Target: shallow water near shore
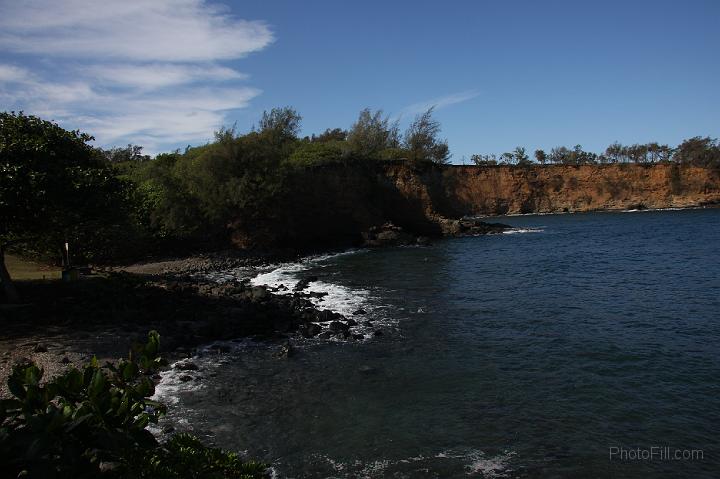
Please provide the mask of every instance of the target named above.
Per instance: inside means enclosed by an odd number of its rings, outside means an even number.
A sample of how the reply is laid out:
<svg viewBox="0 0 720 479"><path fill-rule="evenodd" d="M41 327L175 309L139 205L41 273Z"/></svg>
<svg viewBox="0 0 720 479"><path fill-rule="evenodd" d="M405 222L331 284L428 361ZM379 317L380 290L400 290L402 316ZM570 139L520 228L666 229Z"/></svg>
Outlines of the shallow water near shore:
<svg viewBox="0 0 720 479"><path fill-rule="evenodd" d="M319 257L254 272L254 283L291 286L303 276L319 276L313 290L331 293L317 303L347 315L360 307L368 313L354 318L364 325L365 341L350 341L294 340L295 354L285 360L275 357L280 344L244 340L207 346L195 359L200 380L181 382L176 371L166 372L158 394L172 405L168 421L181 430L191 430L218 445L271 463L277 477L715 477L720 468L720 222L720 209L677 211L549 215L496 218L515 227L510 233L439 241L432 246L366 250ZM642 449L662 447L703 450L702 460L610 460L611 448ZM217 272L218 281L249 273L245 270Z"/></svg>

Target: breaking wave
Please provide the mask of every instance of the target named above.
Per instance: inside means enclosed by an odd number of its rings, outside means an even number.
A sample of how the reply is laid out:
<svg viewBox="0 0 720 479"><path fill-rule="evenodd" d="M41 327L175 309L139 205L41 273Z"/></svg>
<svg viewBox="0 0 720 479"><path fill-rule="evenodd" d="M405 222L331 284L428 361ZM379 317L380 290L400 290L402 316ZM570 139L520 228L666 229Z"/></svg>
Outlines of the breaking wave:
<svg viewBox="0 0 720 479"><path fill-rule="evenodd" d="M340 461L325 455L317 454L310 457L314 466L328 468L329 477L345 478L349 477L370 479L378 477L466 477L499 479L508 477L512 470L510 463L515 454L512 450L499 455L489 456L481 450L469 449L451 449L429 455L419 455L402 459L380 459L368 462L359 460L351 461ZM277 472L282 476L281 466Z"/></svg>
<svg viewBox="0 0 720 479"><path fill-rule="evenodd" d="M513 234L534 233L541 233L545 231L544 228L536 227L534 228L512 228L508 230L503 231L503 234Z"/></svg>

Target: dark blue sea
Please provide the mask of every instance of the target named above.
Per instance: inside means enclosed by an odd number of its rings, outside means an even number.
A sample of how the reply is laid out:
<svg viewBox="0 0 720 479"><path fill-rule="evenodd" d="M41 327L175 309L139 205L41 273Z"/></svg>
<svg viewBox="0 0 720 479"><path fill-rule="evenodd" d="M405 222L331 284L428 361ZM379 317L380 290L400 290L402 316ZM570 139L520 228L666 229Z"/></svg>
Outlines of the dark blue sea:
<svg viewBox="0 0 720 479"><path fill-rule="evenodd" d="M275 477L462 478L553 478L720 477L720 209L698 209L503 217L489 219L514 226L507 234L441 240L430 246L351 251L253 270L222 271L214 275L219 281L249 275L255 284L292 287L303 276L318 275L310 290L329 293L317 304L350 315L361 307L367 314L354 316L365 339L356 341L293 339L294 354L285 360L275 357L281 344L247 340L210 345L193 358L201 367L198 381L180 382L173 372L166 373L158 395L172 404L168 420L181 430L191 430L216 444L271 463Z"/></svg>

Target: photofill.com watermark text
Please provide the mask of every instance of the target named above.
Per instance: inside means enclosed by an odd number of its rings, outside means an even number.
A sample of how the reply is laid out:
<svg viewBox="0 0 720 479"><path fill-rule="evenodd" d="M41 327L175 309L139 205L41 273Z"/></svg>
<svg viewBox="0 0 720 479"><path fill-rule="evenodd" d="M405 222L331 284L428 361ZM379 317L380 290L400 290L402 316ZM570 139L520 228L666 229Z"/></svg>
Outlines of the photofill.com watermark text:
<svg viewBox="0 0 720 479"><path fill-rule="evenodd" d="M609 448L609 457L610 461L698 461L704 459L704 451L700 449L685 449L668 446L656 446L641 448L634 448L616 447L614 446Z"/></svg>

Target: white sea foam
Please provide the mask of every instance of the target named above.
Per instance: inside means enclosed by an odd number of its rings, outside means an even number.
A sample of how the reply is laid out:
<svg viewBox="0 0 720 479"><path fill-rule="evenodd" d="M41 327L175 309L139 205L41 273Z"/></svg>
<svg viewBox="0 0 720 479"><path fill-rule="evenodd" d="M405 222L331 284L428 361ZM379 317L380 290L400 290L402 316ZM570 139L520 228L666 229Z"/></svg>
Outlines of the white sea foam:
<svg viewBox="0 0 720 479"><path fill-rule="evenodd" d="M509 452L502 455L491 457L477 456L472 458L472 462L466 466L467 475L474 476L479 474L485 478L501 478L508 477L510 470L508 466L509 460L516 454L513 452Z"/></svg>
<svg viewBox="0 0 720 479"><path fill-rule="evenodd" d="M338 475L333 477L350 477L371 478L402 475L410 466L414 473L420 472L431 473L440 466L439 462L445 462L456 463L458 468L464 471L465 475L472 477L500 479L508 476L512 470L509 463L516 454L511 451L495 456L488 456L480 450L468 449L452 449L443 451L432 456L419 455L398 460L380 459L368 462L359 460L346 462L337 460L325 455L313 455L315 459L328 464ZM443 471L447 469L447 464L442 464Z"/></svg>
<svg viewBox="0 0 720 479"><path fill-rule="evenodd" d="M218 355L220 351L227 353L243 350L257 345L250 340L244 339L231 341L217 341L199 348L196 354L189 358L179 360L171 364L168 369L160 372L160 382L156 385L155 392L151 399L170 404L178 404L182 394L187 394L207 388L206 381L195 380L195 378L204 378L228 361L226 360L218 360ZM185 370L177 367L184 363L194 363L199 370ZM182 380L183 376L190 376L193 380Z"/></svg>
<svg viewBox="0 0 720 479"><path fill-rule="evenodd" d="M379 325L390 327L396 326L394 320L383 313L384 308L377 304L370 289L364 288L356 288L330 282L329 276L324 276L320 272L318 280L310 282L303 292L308 293L319 293L324 295L316 297L308 297L309 301L317 308L330 310L339 313L348 317L352 317L354 312L363 309L367 314L356 318L359 324L352 329L355 334L361 334L367 339L371 338L375 328ZM250 279L250 283L255 286L266 286L275 290L275 294L291 295L297 283L307 275L303 274L312 269L323 268L332 265L329 261L341 256L363 252L367 250L351 250L340 253L312 256L297 262L286 263L274 265ZM370 326L365 324L369 319L374 324ZM327 324L320 324L325 329Z"/></svg>
<svg viewBox="0 0 720 479"><path fill-rule="evenodd" d="M192 380L188 381L184 381L179 378L186 376L197 376L190 372L174 369L174 363L170 369L160 372L161 379L155 390L155 394L150 399L172 404L178 403L180 393L186 393L203 389L206 386L201 382Z"/></svg>
<svg viewBox="0 0 720 479"><path fill-rule="evenodd" d="M384 308L376 304L370 290L363 288L353 288L328 281L329 277L319 273L320 279L309 283L307 287L303 289L303 293L321 293L316 297L307 298L315 307L336 312L351 318L354 312L361 309L366 311L367 315L355 318L360 323L352 329L355 334L362 334L368 340L378 325L394 327L395 321L383 314ZM299 281L306 276L305 272L331 266L331 260L343 256L365 252L365 249L352 249L343 252L310 256L295 262L279 263L259 268L245 267L203 274L204 278L220 282L247 280L254 286L265 286L271 289L274 294L291 295ZM373 326L364 325L367 320L374 322ZM321 327L326 328L328 324L321 324Z"/></svg>
<svg viewBox="0 0 720 479"><path fill-rule="evenodd" d="M654 208L632 209L620 210L621 213L626 213L647 212L670 211L679 211L689 209L698 209L698 207L669 207L665 208Z"/></svg>
<svg viewBox="0 0 720 479"><path fill-rule="evenodd" d="M503 231L503 234L513 234L534 233L541 233L545 231L543 228L538 227L534 227L532 228L514 228L507 230Z"/></svg>

